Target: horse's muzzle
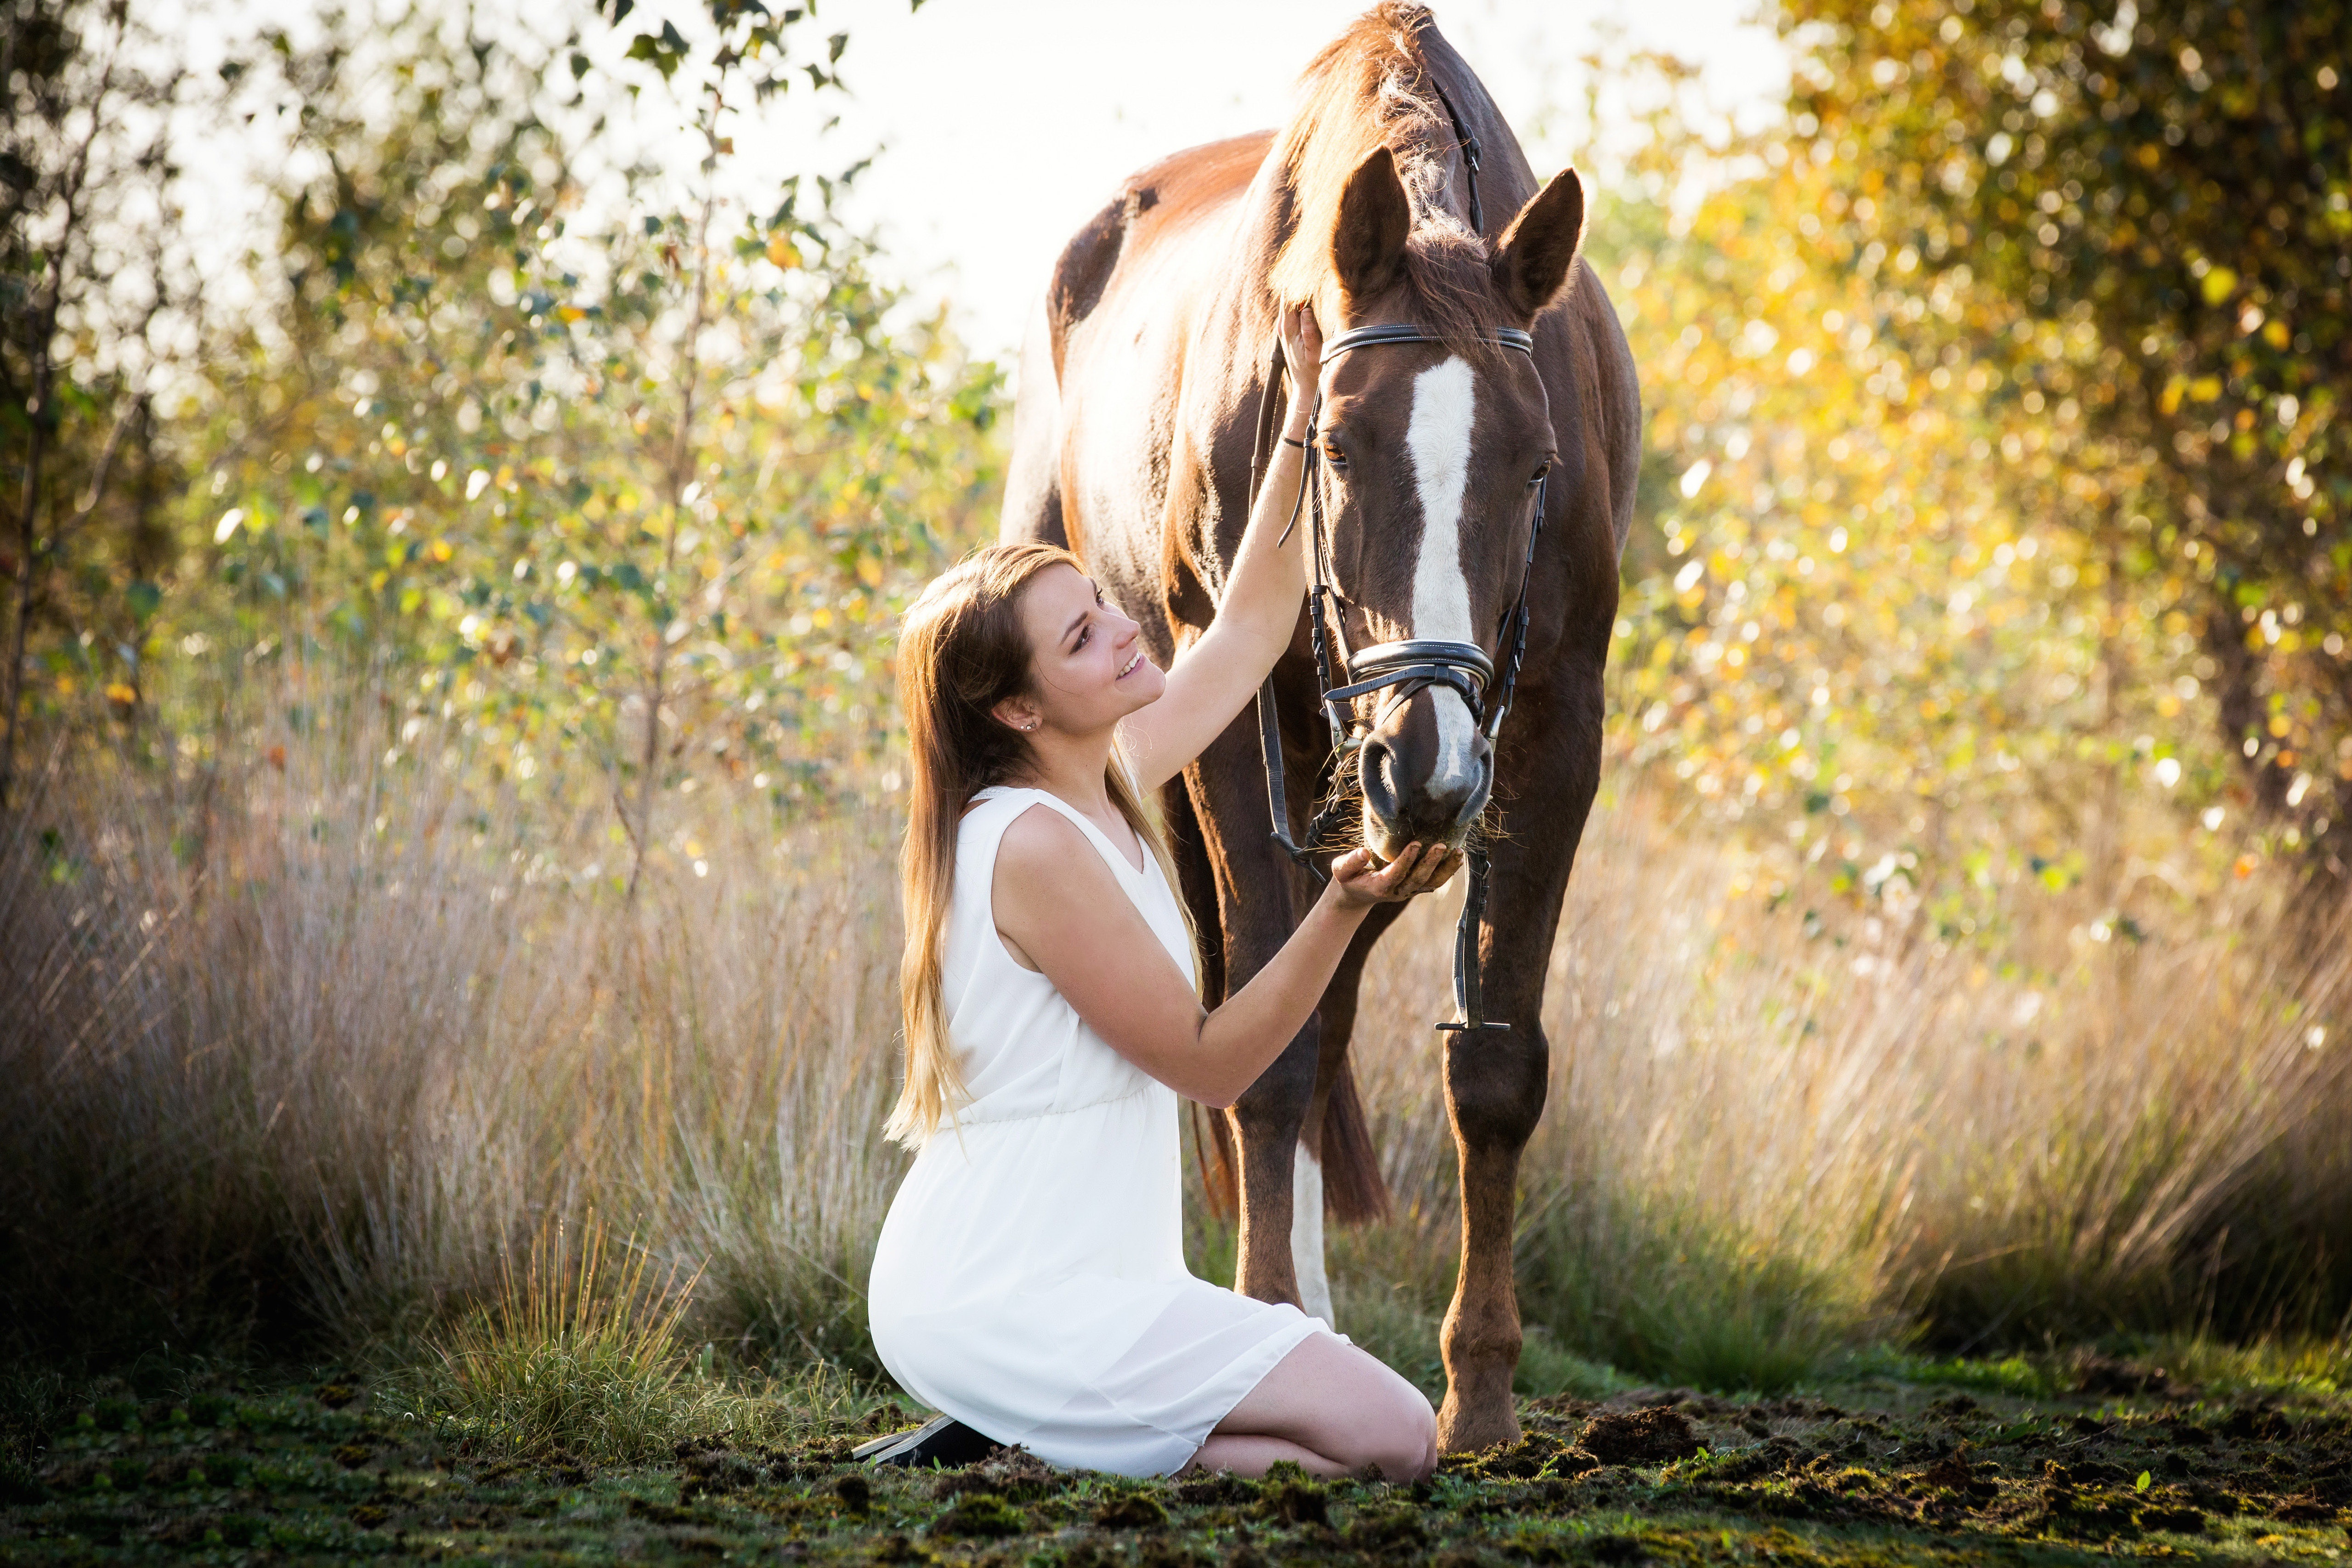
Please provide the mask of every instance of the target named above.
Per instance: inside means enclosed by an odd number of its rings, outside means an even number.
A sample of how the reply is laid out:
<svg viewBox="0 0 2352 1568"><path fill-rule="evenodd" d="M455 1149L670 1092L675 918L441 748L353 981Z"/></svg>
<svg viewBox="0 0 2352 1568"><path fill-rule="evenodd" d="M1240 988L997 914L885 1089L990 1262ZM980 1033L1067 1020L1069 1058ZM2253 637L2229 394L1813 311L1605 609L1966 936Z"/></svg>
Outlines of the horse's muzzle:
<svg viewBox="0 0 2352 1568"><path fill-rule="evenodd" d="M1364 741L1359 759L1365 843L1384 862L1415 842L1459 847L1487 804L1493 781L1492 750L1485 735L1465 719L1456 720L1467 732L1468 757L1451 767L1411 730L1429 730L1436 715L1431 713L1413 725L1400 724L1395 733L1376 733ZM1424 692L1410 708L1445 701L1451 693Z"/></svg>

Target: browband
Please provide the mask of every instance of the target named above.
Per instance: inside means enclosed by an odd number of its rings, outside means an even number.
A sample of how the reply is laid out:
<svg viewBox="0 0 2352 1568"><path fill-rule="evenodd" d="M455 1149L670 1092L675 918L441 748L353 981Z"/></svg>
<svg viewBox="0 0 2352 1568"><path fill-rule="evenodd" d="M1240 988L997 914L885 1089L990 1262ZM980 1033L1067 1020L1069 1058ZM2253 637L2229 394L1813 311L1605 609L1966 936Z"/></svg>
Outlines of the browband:
<svg viewBox="0 0 2352 1568"><path fill-rule="evenodd" d="M1355 328L1341 333L1326 342L1321 353L1326 361L1359 347L1377 345L1442 342L1446 341L1414 323L1380 323ZM1530 331L1509 328L1494 328L1476 334L1486 342L1533 355L1534 339Z"/></svg>

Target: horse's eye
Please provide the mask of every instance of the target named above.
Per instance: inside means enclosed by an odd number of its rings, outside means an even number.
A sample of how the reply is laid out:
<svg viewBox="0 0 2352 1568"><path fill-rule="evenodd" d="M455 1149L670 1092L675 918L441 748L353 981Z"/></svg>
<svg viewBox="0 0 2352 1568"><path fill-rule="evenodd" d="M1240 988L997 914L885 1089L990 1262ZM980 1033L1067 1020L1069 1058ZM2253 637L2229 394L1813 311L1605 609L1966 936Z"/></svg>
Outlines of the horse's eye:
<svg viewBox="0 0 2352 1568"><path fill-rule="evenodd" d="M1549 458L1538 464L1528 481L1529 489L1542 483L1551 471L1553 466Z"/></svg>
<svg viewBox="0 0 2352 1568"><path fill-rule="evenodd" d="M1323 448L1322 455L1327 464L1336 471L1345 471L1349 465L1345 452L1335 444L1327 443Z"/></svg>

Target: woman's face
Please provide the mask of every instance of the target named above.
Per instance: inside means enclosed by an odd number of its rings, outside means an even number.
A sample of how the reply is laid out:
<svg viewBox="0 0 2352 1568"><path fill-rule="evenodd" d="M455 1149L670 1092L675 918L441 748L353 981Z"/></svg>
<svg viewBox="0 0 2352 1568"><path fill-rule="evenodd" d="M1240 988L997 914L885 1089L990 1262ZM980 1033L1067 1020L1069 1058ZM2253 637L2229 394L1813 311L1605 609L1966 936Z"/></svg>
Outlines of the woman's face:
<svg viewBox="0 0 2352 1568"><path fill-rule="evenodd" d="M1089 733L1106 728L1159 698L1167 678L1146 656L1138 625L1107 604L1092 579L1066 563L1039 572L1021 596L1020 612L1033 653L1033 691L998 711L1018 727L1033 717L1042 725L1074 733ZM1022 708L1024 715L1006 716L1006 708Z"/></svg>

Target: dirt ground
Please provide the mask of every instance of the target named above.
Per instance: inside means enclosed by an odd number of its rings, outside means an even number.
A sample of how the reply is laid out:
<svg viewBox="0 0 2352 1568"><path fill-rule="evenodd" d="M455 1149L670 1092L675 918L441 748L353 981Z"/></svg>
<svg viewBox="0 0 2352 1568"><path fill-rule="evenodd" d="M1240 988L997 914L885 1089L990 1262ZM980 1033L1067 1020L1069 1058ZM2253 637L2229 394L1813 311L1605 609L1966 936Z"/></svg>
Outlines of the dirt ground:
<svg viewBox="0 0 2352 1568"><path fill-rule="evenodd" d="M1152 1483L1053 1470L1020 1454L961 1471L872 1472L847 1462L855 1442L905 1419L893 1409L786 1447L737 1447L721 1433L681 1443L674 1459L635 1468L492 1460L405 1434L349 1381L194 1395L178 1404L99 1396L45 1432L15 1434L16 1457L0 1465L0 1563L485 1560L509 1563L720 1561L1163 1567L1300 1562L1486 1563L2060 1563L2126 1556L2263 1563L2341 1561L2352 1544L2352 1399L2205 1395L2147 1368L2090 1360L2074 1394L2031 1400L1973 1388L1880 1381L1748 1404L1668 1389L1632 1392L1603 1403L1531 1401L1517 1447L1449 1459L1433 1479L1412 1487L1276 1476Z"/></svg>

